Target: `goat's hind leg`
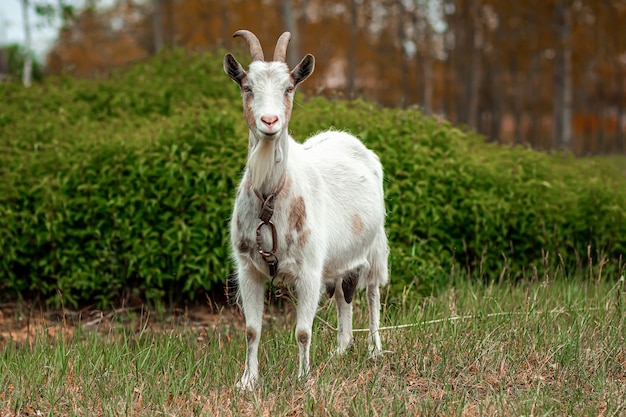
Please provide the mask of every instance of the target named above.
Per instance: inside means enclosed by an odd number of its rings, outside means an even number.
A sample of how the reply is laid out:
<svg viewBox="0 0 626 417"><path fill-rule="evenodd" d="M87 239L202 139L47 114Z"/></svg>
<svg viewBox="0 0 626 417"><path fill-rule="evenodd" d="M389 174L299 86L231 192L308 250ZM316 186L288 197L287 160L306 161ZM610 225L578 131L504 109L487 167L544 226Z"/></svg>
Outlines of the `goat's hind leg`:
<svg viewBox="0 0 626 417"><path fill-rule="evenodd" d="M382 347L379 333L380 317L380 286L385 285L388 281L388 268L387 264L388 258L388 254L387 239L383 229L379 235L377 243L371 253L371 267L366 276L367 288L366 286L369 314L369 328L370 332L368 340L370 355L374 357L382 353Z"/></svg>
<svg viewBox="0 0 626 417"><path fill-rule="evenodd" d="M382 353L382 347L379 333L380 315L380 290L377 283L367 285L367 294L369 314L369 326L368 347L369 345L370 356L374 357Z"/></svg>
<svg viewBox="0 0 626 417"><path fill-rule="evenodd" d="M337 329L337 347L336 354L342 354L347 350L351 344L352 340L352 318L353 314L352 301L359 278L359 271L350 271L344 275L338 285L336 285L335 298L338 324Z"/></svg>

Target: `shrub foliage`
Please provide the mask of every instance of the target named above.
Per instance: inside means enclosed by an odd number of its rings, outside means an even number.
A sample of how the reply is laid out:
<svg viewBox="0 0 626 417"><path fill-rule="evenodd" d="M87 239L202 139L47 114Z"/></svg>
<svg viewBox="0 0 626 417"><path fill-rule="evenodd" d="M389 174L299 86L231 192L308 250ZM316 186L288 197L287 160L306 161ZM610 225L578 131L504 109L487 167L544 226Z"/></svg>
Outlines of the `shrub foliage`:
<svg viewBox="0 0 626 417"><path fill-rule="evenodd" d="M0 299L35 298L54 302L59 291L71 305L95 302L102 305L119 302L121 296L131 294L146 299L182 301L226 283L233 270L229 255L228 228L234 191L246 158L247 134L237 90L223 73L220 56L187 54L169 50L154 59L96 81L52 77L28 90L13 82L0 86ZM548 155L521 147L503 147L485 143L480 137L413 110L383 109L369 103L336 101L298 96L290 128L295 138L302 139L329 126L354 133L379 154L386 171L387 227L391 250L392 287L398 291L411 284L429 292L456 270L480 279L531 278L549 267L582 268L592 276L620 273L626 246L626 191L624 174L594 158L577 160L568 155Z"/></svg>

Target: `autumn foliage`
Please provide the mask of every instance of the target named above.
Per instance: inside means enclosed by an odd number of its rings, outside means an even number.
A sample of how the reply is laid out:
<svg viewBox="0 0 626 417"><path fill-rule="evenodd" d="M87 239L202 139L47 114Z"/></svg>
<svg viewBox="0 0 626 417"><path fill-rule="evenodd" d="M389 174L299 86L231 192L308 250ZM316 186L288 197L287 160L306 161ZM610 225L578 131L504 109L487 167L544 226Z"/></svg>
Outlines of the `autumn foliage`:
<svg viewBox="0 0 626 417"><path fill-rule="evenodd" d="M455 123L464 124L498 142L529 144L538 149L570 149L577 155L626 152L626 24L626 0L534 0L510 1L476 0L153 0L143 2L123 0L108 8L93 6L77 13L60 32L57 43L47 58L48 71L89 77L100 76L111 68L142 60L164 47L183 47L191 51L216 51L219 47L244 48L230 37L236 29L248 28L258 35L267 52L284 29L293 32L288 58L292 64L307 52L317 56L316 78L303 87L306 92L335 97L363 97L393 108L419 106L424 112L438 114Z"/></svg>

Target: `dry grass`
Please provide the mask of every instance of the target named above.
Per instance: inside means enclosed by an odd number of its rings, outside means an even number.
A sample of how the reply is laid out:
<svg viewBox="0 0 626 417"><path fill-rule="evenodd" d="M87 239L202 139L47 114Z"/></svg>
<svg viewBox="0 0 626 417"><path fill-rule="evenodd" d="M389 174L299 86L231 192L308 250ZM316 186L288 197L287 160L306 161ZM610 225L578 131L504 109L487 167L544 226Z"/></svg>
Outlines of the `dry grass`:
<svg viewBox="0 0 626 417"><path fill-rule="evenodd" d="M626 299L623 282L547 282L532 284L481 286L462 282L434 298L386 297L382 324L429 323L400 329L389 329L382 333L384 346L390 352L375 359L368 359L364 333L356 333L352 351L340 357L329 354L335 345L334 332L325 322L335 323L334 304L323 303L315 329L311 376L307 382L297 380L297 349L292 332L295 320L290 304L267 315L260 350L262 382L256 393L240 392L233 388L243 368L245 341L241 330L242 320L236 311L224 309L209 315L198 310L151 319L145 311L128 311L84 317L68 314L36 320L37 314L14 313L2 321L2 353L0 357L0 416L72 415L99 416L119 415L296 416L304 415L335 416L444 415L474 416L565 415L611 416L626 415ZM366 325L365 299L355 299L355 320L358 328ZM449 318L466 315L472 316L455 320Z"/></svg>

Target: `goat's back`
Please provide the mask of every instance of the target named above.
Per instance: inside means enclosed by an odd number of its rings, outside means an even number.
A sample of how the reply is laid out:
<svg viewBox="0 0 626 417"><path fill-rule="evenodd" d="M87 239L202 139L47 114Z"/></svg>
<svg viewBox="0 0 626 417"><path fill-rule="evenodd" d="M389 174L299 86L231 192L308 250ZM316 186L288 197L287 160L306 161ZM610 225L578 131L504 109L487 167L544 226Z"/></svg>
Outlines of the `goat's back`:
<svg viewBox="0 0 626 417"><path fill-rule="evenodd" d="M352 168L357 169L356 174L365 173L360 169L365 167L365 171L371 171L375 179L382 184L382 180L383 172L381 163L377 155L366 147L359 139L352 135L345 132L328 130L317 134L305 141L303 147L312 158L316 158L324 167L323 171L332 171L338 168L343 164L349 164Z"/></svg>

